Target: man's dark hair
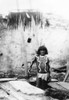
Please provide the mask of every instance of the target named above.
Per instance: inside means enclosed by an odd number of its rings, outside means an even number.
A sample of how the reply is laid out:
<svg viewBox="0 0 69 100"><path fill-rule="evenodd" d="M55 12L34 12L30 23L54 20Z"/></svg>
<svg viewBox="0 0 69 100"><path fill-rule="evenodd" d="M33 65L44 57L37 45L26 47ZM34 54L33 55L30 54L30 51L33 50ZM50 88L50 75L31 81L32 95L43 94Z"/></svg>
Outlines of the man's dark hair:
<svg viewBox="0 0 69 100"><path fill-rule="evenodd" d="M45 51L45 54L48 54L48 51L46 47L44 46L40 46L37 51L37 54L39 57L40 53L41 50Z"/></svg>

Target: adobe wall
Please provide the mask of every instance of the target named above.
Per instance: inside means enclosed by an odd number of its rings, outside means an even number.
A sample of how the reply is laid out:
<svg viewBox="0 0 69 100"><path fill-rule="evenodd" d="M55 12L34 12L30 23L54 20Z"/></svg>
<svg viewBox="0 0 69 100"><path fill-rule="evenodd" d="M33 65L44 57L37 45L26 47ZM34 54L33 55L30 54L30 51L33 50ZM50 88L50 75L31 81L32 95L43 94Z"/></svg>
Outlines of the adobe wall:
<svg viewBox="0 0 69 100"><path fill-rule="evenodd" d="M47 48L49 53L48 56L50 60L50 66L53 67L59 67L67 65L69 61L69 44L68 46L69 42L69 25L66 21L65 23L64 21L50 15L47 15L42 17L42 22L41 22L37 25L36 26L35 21L33 17L32 16L31 27L28 27L24 29L24 27L21 23L18 27L19 28L13 29L7 28L7 30L0 33L0 71L6 72L12 70L12 71L20 73L22 70L23 72L24 67L28 65L26 65L27 63L25 62L30 62L33 58L34 57L37 50L40 45L45 45ZM29 37L31 39L29 43L28 41Z"/></svg>

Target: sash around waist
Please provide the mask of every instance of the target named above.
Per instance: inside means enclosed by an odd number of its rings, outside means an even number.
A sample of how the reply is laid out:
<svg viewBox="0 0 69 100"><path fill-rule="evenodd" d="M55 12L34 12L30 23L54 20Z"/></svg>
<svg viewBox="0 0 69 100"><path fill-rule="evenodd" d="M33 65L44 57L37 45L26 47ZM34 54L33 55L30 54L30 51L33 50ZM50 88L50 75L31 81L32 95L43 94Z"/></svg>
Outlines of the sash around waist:
<svg viewBox="0 0 69 100"><path fill-rule="evenodd" d="M48 76L48 73L38 73L37 76L39 78L44 79L42 80L47 80Z"/></svg>

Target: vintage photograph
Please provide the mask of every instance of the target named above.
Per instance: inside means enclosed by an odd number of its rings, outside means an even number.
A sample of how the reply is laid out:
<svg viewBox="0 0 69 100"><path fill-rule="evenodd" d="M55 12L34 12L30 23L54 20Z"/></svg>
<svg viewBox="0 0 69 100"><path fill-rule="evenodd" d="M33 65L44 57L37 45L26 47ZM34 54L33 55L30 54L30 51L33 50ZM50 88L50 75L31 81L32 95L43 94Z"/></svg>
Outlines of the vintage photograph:
<svg viewBox="0 0 69 100"><path fill-rule="evenodd" d="M69 0L0 0L0 100L69 100Z"/></svg>

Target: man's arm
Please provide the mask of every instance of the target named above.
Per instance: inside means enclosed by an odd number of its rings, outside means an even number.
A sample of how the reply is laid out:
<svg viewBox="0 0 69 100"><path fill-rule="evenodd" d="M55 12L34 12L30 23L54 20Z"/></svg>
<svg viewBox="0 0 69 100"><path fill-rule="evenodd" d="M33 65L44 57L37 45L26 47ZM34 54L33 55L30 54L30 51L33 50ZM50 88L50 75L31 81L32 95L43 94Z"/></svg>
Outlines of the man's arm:
<svg viewBox="0 0 69 100"><path fill-rule="evenodd" d="M31 63L29 71L30 72L32 68L32 66L36 61L37 63L37 58L35 57L33 61Z"/></svg>
<svg viewBox="0 0 69 100"><path fill-rule="evenodd" d="M50 67L49 62L50 62L48 58L47 65L47 72L51 73L50 72Z"/></svg>

